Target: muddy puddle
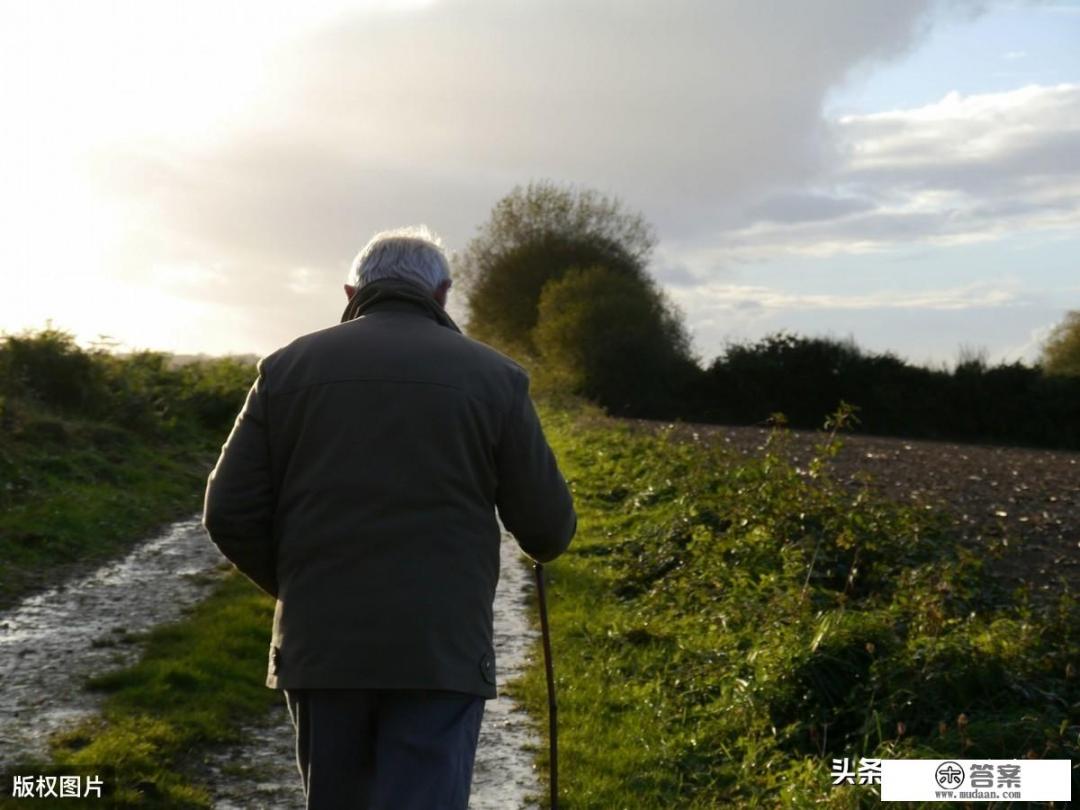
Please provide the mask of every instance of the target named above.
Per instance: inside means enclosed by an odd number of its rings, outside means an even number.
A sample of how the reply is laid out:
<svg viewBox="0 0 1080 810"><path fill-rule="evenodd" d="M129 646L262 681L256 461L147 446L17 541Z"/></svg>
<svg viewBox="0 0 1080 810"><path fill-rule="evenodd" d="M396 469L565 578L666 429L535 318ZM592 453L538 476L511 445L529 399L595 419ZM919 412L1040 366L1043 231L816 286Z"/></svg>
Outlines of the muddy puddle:
<svg viewBox="0 0 1080 810"><path fill-rule="evenodd" d="M195 518L181 521L137 547L127 557L28 598L0 615L0 754L0 771L17 759L46 754L48 736L96 712L100 697L84 689L85 678L130 664L139 657L139 635L155 625L180 619L186 609L206 596L227 566ZM304 804L294 757L293 732L283 698L278 706L250 726L244 745L215 751L206 758L204 776L216 808L303 808ZM541 744L524 713L505 695L486 703L476 762L470 807L474 810L530 808L526 797L540 793L539 777L532 765L532 749ZM533 588L532 570L509 535L503 535L501 575L494 604L496 649L500 686L515 677L525 664L536 634L528 620L528 600Z"/></svg>
<svg viewBox="0 0 1080 810"><path fill-rule="evenodd" d="M470 805L471 810L500 810L504 808L534 808L526 799L540 793L541 788L537 772L533 767L531 750L542 745L523 710L502 693L499 698L487 701L478 746ZM529 623L529 600L535 589L532 565L522 554L511 535L503 533L501 572L494 605L494 637L500 689L522 672L538 634Z"/></svg>
<svg viewBox="0 0 1080 810"><path fill-rule="evenodd" d="M86 678L135 662L139 654L138 635L156 625L177 620L186 608L205 597L222 571L224 559L208 539L196 518L174 523L123 558L30 597L0 615L0 772L16 758L45 755L48 735L95 712L101 699L83 688Z"/></svg>

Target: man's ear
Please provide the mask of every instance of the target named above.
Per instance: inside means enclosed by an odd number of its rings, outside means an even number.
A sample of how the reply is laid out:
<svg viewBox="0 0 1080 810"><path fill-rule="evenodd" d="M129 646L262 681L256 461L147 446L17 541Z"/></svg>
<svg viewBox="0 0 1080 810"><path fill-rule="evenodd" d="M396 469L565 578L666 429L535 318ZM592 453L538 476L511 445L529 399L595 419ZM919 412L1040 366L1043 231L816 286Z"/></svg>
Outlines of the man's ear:
<svg viewBox="0 0 1080 810"><path fill-rule="evenodd" d="M352 300L351 299L355 293L356 287L346 284L344 286L345 293L348 299Z"/></svg>
<svg viewBox="0 0 1080 810"><path fill-rule="evenodd" d="M434 296L439 305L445 308L449 289L450 289L452 282L448 279L441 282L435 291Z"/></svg>

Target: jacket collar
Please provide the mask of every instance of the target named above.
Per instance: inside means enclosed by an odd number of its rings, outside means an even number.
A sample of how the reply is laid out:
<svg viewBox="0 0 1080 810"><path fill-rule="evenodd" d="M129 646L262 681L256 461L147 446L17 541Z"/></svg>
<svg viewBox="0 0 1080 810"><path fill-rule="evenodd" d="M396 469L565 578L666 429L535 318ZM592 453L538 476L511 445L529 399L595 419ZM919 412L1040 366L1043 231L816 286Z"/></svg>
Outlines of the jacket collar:
<svg viewBox="0 0 1080 810"><path fill-rule="evenodd" d="M401 278L384 278L369 283L357 289L344 311L341 319L342 323L355 319L383 304L388 304L387 309L398 309L403 302L409 308L414 308L441 325L460 333L460 329L429 292L416 283Z"/></svg>

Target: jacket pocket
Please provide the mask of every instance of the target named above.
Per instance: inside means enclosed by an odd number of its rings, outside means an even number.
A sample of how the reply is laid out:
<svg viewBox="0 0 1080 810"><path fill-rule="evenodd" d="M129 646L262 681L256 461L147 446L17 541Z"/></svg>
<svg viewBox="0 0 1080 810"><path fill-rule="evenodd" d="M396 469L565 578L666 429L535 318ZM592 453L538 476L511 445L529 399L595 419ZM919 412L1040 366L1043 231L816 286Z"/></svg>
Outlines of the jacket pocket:
<svg viewBox="0 0 1080 810"><path fill-rule="evenodd" d="M482 677L488 683L492 685L496 685L496 665L494 651L489 649L481 659L479 665Z"/></svg>

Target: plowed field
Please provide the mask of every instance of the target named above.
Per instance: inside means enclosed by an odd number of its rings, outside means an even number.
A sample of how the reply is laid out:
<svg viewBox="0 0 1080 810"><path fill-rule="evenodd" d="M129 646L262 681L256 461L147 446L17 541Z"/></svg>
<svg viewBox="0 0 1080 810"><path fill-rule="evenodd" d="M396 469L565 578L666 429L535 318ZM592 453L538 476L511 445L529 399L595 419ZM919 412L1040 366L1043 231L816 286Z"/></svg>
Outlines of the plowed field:
<svg viewBox="0 0 1080 810"><path fill-rule="evenodd" d="M1003 539L1007 545L1003 555L992 560L987 569L1007 585L1029 582L1040 595L1053 597L1067 583L1073 592L1080 592L1080 453L1074 452L852 435L844 435L844 447L831 464L834 477L858 487L867 476L873 489L894 500L941 511L954 523L957 539L977 549L990 547ZM676 435L690 439L696 433L701 441L724 443L742 453L759 452L770 433L765 428L680 423L675 426ZM809 431L791 431L791 462L807 463L825 434ZM635 419L632 424L644 429L656 429L667 423Z"/></svg>

